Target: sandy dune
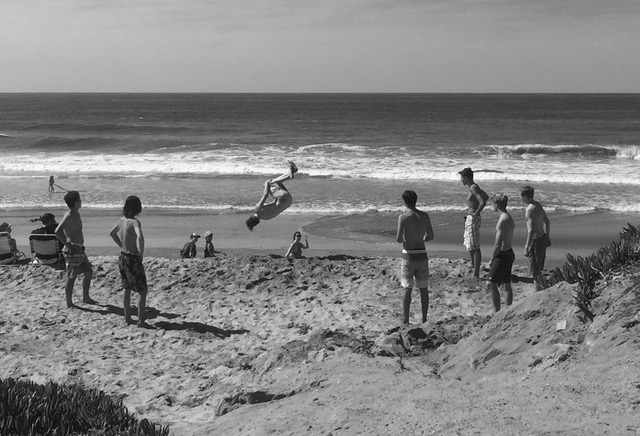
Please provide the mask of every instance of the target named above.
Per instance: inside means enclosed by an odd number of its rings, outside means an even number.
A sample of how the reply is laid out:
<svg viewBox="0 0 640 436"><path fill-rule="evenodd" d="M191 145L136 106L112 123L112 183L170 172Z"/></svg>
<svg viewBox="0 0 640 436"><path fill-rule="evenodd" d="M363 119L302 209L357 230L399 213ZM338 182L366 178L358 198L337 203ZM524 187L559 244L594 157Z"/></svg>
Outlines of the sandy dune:
<svg viewBox="0 0 640 436"><path fill-rule="evenodd" d="M483 284L470 279L468 262L432 258L429 321L419 324L420 298L414 293L412 326L401 328L401 293L397 277L397 258L335 256L297 260L293 263L276 256L246 256L185 261L160 258L145 258L150 286L148 320L156 329L140 329L124 324L116 256L91 257L95 273L91 294L98 305L80 304L80 282L73 297L79 309L65 308L62 273L47 267L25 266L0 268L2 315L0 322L0 376L78 384L99 389L122 399L135 414L170 426L176 435L357 434L403 435L440 434L476 435L481 434L640 434L640 297L640 274L633 267L610 276L596 304L597 320L585 325L574 312L570 285L562 283L545 292L535 293L525 270L517 266L514 305L495 315Z"/></svg>

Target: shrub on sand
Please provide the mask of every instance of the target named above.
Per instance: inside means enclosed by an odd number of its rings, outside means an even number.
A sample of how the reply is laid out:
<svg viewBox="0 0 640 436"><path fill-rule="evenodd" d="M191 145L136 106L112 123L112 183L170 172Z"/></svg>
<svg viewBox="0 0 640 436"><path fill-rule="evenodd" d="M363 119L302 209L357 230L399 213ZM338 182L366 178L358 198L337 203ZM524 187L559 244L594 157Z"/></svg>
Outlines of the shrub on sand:
<svg viewBox="0 0 640 436"><path fill-rule="evenodd" d="M49 435L61 436L70 435L115 436L168 436L169 428L152 423L145 419L138 421L124 406L121 400L115 401L103 392L96 390L86 390L76 385L62 385L52 382L42 385L27 381L15 380L10 378L5 380L0 379L0 434L16 436Z"/></svg>

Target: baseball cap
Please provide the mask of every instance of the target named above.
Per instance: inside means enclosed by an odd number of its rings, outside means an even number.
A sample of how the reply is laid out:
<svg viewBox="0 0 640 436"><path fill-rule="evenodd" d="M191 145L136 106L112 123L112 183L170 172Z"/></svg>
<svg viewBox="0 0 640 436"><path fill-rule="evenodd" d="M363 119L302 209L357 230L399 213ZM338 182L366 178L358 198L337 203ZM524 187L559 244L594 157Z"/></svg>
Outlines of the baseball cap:
<svg viewBox="0 0 640 436"><path fill-rule="evenodd" d="M194 232L194 233L191 234L190 237L195 237L199 238L202 237L198 234Z"/></svg>
<svg viewBox="0 0 640 436"><path fill-rule="evenodd" d="M0 225L0 232L10 232L11 230L11 226L10 224L6 222L2 222Z"/></svg>
<svg viewBox="0 0 640 436"><path fill-rule="evenodd" d="M41 220L43 223L51 221L55 221L55 215L54 215L50 213L45 213L41 216Z"/></svg>

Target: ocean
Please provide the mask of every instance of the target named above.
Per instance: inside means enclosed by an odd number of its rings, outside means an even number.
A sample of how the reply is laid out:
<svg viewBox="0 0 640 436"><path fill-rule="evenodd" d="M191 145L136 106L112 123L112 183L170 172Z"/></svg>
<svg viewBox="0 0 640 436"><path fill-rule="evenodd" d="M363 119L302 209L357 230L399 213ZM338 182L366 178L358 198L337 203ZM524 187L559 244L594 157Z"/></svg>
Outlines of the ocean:
<svg viewBox="0 0 640 436"><path fill-rule="evenodd" d="M145 209L176 211L194 210L220 214L247 213L259 199L264 181L285 171L287 159L296 162L301 172L286 184L295 201L286 214L345 215L366 212L394 212L402 210L401 194L406 188L418 192L418 207L430 211L464 211L467 192L456 173L469 165L476 173L476 181L489 194L501 192L513 199L511 207L520 210L519 188L530 183L547 210L587 213L600 210L629 213L640 212L640 95L490 94L0 94L0 210L13 211L25 209L64 210L63 189L81 191L84 209L120 209L128 195L139 195ZM59 187L53 195L47 191L51 174Z"/></svg>

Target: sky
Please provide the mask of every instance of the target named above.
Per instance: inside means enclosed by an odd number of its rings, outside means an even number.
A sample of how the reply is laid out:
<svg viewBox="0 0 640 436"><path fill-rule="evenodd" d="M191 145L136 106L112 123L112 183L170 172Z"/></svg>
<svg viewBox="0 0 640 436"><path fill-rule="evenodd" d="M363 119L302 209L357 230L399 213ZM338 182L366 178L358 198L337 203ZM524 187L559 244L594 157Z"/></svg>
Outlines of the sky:
<svg viewBox="0 0 640 436"><path fill-rule="evenodd" d="M0 0L0 92L570 92L640 92L640 0Z"/></svg>

